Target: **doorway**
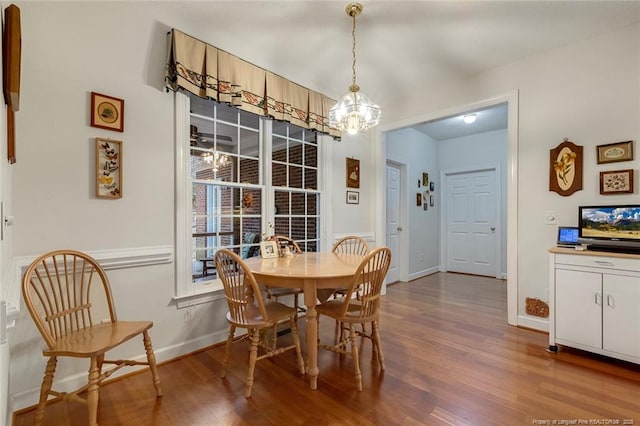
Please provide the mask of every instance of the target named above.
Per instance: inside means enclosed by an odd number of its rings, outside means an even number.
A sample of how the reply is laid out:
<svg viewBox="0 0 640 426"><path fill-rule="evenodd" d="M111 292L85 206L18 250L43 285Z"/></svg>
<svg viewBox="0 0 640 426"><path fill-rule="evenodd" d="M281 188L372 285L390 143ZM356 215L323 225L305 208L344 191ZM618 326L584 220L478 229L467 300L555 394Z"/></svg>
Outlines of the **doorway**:
<svg viewBox="0 0 640 426"><path fill-rule="evenodd" d="M376 129L376 137L381 143L377 144L376 153L378 175L376 179L377 185L377 193L385 198L382 202L377 205L376 222L376 234L386 236L386 190L387 133L448 117L460 116L471 111L486 109L502 104L507 104L507 158L505 167L503 172L506 178L505 205L504 212L501 216L502 222L506 220L504 249L506 257L502 264L506 267L507 289L507 322L512 325L518 325L518 246L517 229L518 165L518 91L513 91L493 98L432 113L395 123L387 124ZM408 257L400 259L400 270L410 267ZM410 223L405 223L403 227L403 234L411 235ZM441 228L441 243L445 239Z"/></svg>

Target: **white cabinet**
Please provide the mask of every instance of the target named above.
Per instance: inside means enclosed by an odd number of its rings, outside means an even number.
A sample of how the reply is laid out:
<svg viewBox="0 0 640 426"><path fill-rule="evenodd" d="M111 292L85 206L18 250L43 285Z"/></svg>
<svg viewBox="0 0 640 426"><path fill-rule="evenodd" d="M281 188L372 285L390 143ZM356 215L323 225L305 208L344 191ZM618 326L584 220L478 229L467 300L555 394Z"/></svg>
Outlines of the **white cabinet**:
<svg viewBox="0 0 640 426"><path fill-rule="evenodd" d="M551 350L557 350L557 343L633 362L640 363L640 256L593 252L576 252L566 249L550 249L550 315L549 346Z"/></svg>

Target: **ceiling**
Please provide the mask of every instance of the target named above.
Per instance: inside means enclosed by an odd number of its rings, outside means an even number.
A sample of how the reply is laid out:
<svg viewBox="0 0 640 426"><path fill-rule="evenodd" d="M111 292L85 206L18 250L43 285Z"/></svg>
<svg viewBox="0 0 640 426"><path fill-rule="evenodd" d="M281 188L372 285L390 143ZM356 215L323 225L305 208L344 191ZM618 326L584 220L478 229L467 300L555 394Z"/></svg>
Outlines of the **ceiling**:
<svg viewBox="0 0 640 426"><path fill-rule="evenodd" d="M429 88L449 80L467 78L522 58L606 33L640 21L640 0L574 1L515 1L511 0L495 1L361 1L365 8L356 21L357 82L363 92L383 108L383 119L394 116L389 106L417 93L428 93ZM183 31L309 88L337 99L346 93L351 82L351 19L344 10L349 1L294 1L221 1L171 1L184 26ZM434 131L440 135L451 134L453 123L440 123ZM422 131L431 131L428 126L421 126ZM483 125L479 118L476 127Z"/></svg>

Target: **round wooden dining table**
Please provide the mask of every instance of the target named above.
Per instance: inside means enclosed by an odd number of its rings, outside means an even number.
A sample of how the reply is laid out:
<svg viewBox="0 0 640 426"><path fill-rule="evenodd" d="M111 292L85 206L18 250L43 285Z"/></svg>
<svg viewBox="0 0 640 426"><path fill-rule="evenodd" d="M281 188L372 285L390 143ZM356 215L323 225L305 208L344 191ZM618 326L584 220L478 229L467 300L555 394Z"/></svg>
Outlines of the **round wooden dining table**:
<svg viewBox="0 0 640 426"><path fill-rule="evenodd" d="M260 284L264 284L272 287L295 288L303 289L306 309L307 372L310 377L310 389L317 389L317 380L319 369L317 363L318 337L316 304L318 295L316 290L346 287L350 284L363 257L359 255L307 252L284 257L268 258L253 257L245 260L246 264Z"/></svg>

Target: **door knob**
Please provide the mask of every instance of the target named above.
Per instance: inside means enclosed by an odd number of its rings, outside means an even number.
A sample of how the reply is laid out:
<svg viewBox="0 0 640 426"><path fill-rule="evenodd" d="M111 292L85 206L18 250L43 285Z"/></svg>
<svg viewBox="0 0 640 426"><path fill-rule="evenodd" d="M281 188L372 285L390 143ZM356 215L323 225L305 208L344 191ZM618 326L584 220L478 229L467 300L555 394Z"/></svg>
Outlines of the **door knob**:
<svg viewBox="0 0 640 426"><path fill-rule="evenodd" d="M491 232L492 231L495 231L495 227L490 227Z"/></svg>
<svg viewBox="0 0 640 426"><path fill-rule="evenodd" d="M402 229L403 231L402 226L398 226L397 229L397 231L402 231Z"/></svg>

